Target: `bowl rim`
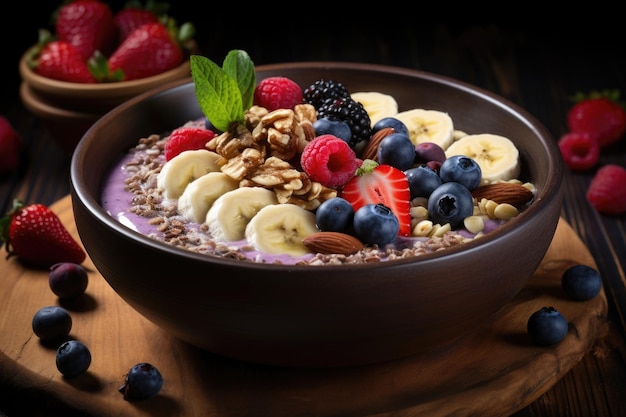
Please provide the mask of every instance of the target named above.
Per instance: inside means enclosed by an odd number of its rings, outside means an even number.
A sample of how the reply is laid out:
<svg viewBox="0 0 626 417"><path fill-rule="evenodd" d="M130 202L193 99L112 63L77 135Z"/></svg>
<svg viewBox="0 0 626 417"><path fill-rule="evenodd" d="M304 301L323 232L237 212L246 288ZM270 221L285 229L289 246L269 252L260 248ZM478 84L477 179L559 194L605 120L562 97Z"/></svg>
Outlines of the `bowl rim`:
<svg viewBox="0 0 626 417"><path fill-rule="evenodd" d="M92 196L86 190L86 182L79 177L84 163L82 159L96 129L120 113L140 104L143 100L166 93L167 91L193 83L191 77L170 82L140 94L119 105L104 115L89 128L77 145L71 159L70 180L72 199L78 198L98 221L127 239L135 240L144 245L199 262L210 260L221 265L239 266L245 265L246 269L289 269L295 272L312 268L347 271L351 269L370 268L384 268L391 262L395 265L432 262L444 257L452 262L455 258L477 250L484 244L495 244L507 236L510 231L531 221L532 217L543 211L556 197L560 208L562 202L561 185L564 169L555 140L546 127L530 113L511 101L492 92L448 76L415 69L377 64L334 61L302 61L296 62L276 63L256 66L256 72L275 71L288 69L305 70L348 70L380 72L420 78L455 88L480 97L516 116L524 124L539 137L544 148L552 155L554 164L550 165L545 187L539 191L531 205L525 209L523 213L483 237L448 248L444 251L427 253L418 256L375 263L364 263L329 265L290 265L245 261L198 253L161 242L144 235L125 226L108 213L99 203L99 196Z"/></svg>
<svg viewBox="0 0 626 417"><path fill-rule="evenodd" d="M18 69L20 75L24 81L31 85L33 89L37 90L44 91L48 94L53 94L74 97L87 97L98 96L104 92L113 95L127 95L131 91L147 91L146 88L153 88L171 80L177 79L184 75L190 75L190 61L187 56L180 65L171 69L152 76L134 80L106 83L75 83L58 80L42 76L34 72L27 64L27 57L29 53L35 46L31 46L20 58Z"/></svg>

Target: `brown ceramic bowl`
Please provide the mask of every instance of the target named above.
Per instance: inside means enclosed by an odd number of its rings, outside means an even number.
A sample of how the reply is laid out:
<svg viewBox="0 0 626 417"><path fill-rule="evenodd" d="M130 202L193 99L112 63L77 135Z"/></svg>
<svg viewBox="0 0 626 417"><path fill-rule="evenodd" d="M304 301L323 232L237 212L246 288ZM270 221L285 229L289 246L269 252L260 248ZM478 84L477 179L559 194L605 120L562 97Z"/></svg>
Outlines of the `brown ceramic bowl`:
<svg viewBox="0 0 626 417"><path fill-rule="evenodd" d="M468 132L489 132L511 137L520 150L524 168L521 176L537 185L536 200L526 211L499 229L482 238L448 250L410 259L382 263L333 266L290 266L244 262L193 253L152 240L123 226L100 206L101 183L111 165L141 137L153 133L161 133L201 116L192 82L176 82L126 102L101 118L88 130L74 152L71 169L72 201L78 232L94 264L115 291L138 312L174 336L213 353L242 360L273 365L303 367L333 367L374 363L421 353L441 347L482 327L498 310L511 301L535 271L550 244L560 215L562 166L558 150L549 132L528 113L499 96L452 79L407 69L361 64L313 62L258 66L257 79L283 74L304 86L320 78L342 81L350 91L382 91L395 96L401 110L419 107L448 110L458 128Z"/></svg>
<svg viewBox="0 0 626 417"><path fill-rule="evenodd" d="M19 61L19 71L22 81L20 88L20 96L25 107L37 117L48 130L52 138L65 150L71 153L78 142L90 126L103 115L118 105L140 94L172 81L188 78L190 74L190 67L188 59L178 67L157 75L141 79L115 83L85 84L60 81L41 76L35 73L28 67L26 59L27 51Z"/></svg>

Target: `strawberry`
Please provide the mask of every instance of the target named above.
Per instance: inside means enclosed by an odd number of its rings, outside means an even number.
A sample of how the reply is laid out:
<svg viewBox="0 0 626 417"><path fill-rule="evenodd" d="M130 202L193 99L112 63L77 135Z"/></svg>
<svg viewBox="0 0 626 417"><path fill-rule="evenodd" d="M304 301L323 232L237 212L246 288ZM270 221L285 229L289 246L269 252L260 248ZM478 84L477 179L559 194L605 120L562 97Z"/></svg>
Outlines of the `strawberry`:
<svg viewBox="0 0 626 417"><path fill-rule="evenodd" d="M173 68L181 64L184 58L183 50L176 37L176 30L173 25L167 26L158 22L144 24L131 32L108 59L109 69L111 73L121 70L124 75L124 80L131 80L143 78L158 74Z"/></svg>
<svg viewBox="0 0 626 417"><path fill-rule="evenodd" d="M106 3L96 0L73 0L62 5L56 12L55 29L58 40L68 42L75 46L84 61L92 57L96 50L106 55L110 54L117 43L117 31L111 9Z"/></svg>
<svg viewBox="0 0 626 417"><path fill-rule="evenodd" d="M380 203L388 207L395 214L399 221L400 227L398 234L402 236L411 236L410 195L409 181L403 171L389 165L379 164L372 160L365 160L354 176L346 183L341 192L341 196L351 203L355 212L365 204L375 204Z"/></svg>
<svg viewBox="0 0 626 417"><path fill-rule="evenodd" d="M119 42L121 42L128 37L131 32L144 24L149 23L158 22L160 13L156 7L157 3L153 2L147 2L145 7L142 7L138 2L129 2L125 7L114 15L114 22L117 28ZM163 11L166 11L167 7L164 6Z"/></svg>
<svg viewBox="0 0 626 417"><path fill-rule="evenodd" d="M70 42L64 41L53 40L33 49L31 54L28 58L28 63L35 73L45 77L67 82L82 83L95 83L96 81L77 49Z"/></svg>
<svg viewBox="0 0 626 417"><path fill-rule="evenodd" d="M4 116L0 114L0 175L11 172L18 167L21 152L23 149L23 144L21 136L14 128L8 119Z"/></svg>
<svg viewBox="0 0 626 417"><path fill-rule="evenodd" d="M596 210L600 213L610 215L620 215L626 213L626 168L615 164L608 164L601 167L596 173L591 182L586 194L587 199Z"/></svg>
<svg viewBox="0 0 626 417"><path fill-rule="evenodd" d="M569 110L567 116L567 124L570 132L585 132L590 134L596 138L601 148L613 144L623 137L626 132L626 110L617 101L619 97L619 92L611 91L600 93L595 91L588 96L579 97L577 102Z"/></svg>
<svg viewBox="0 0 626 417"><path fill-rule="evenodd" d="M191 127L180 127L173 131L164 146L164 152L166 160L167 161L184 151L189 150L206 149L205 145L215 137L215 133L212 131L207 129Z"/></svg>
<svg viewBox="0 0 626 417"><path fill-rule="evenodd" d="M27 204L15 199L12 210L4 218L0 219L0 235L6 243L7 257L16 256L23 262L39 267L48 268L56 263L63 262L82 263L86 258L86 253L68 231L57 216L49 207L39 203Z"/></svg>

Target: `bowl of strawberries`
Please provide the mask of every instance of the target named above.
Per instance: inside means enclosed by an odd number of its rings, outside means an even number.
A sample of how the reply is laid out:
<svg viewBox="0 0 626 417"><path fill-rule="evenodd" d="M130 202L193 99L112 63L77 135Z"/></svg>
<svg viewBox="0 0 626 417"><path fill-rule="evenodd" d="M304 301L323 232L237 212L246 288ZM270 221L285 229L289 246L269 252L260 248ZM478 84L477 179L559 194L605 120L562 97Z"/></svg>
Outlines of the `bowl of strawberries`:
<svg viewBox="0 0 626 417"><path fill-rule="evenodd" d="M177 81L125 102L98 120L83 137L72 154L71 197L78 233L93 263L110 286L139 313L178 339L213 353L240 360L289 367L333 367L361 365L393 360L446 347L486 325L516 296L536 270L551 243L560 214L563 167L558 147L548 131L531 115L502 97L450 78L409 69L358 63L308 62L255 66L245 51L232 50L220 65L198 54L190 58L192 81Z"/></svg>
<svg viewBox="0 0 626 417"><path fill-rule="evenodd" d="M195 30L191 23L178 24L167 12L166 4L147 2L145 7L135 4L115 11L106 3L96 0L76 0L62 4L56 12L53 29L40 29L37 43L30 47L22 56L19 63L19 72L21 77L20 96L25 107L40 119L53 137L63 149L71 153L83 133L101 116L116 106L133 97L165 83L190 76L188 56L198 49L193 38Z"/></svg>

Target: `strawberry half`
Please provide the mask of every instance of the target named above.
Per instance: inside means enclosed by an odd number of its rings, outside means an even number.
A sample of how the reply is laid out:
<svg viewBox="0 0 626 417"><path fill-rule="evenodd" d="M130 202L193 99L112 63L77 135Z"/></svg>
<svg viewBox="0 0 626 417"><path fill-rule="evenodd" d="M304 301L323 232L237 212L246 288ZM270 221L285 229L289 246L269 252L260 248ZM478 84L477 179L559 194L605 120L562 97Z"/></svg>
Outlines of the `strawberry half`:
<svg viewBox="0 0 626 417"><path fill-rule="evenodd" d="M410 195L409 181L403 171L389 165L378 163L372 160L365 160L354 176L346 183L341 192L341 196L351 203L355 212L365 204L376 204L380 203L388 207L395 214L399 221L400 227L398 234L402 236L411 236Z"/></svg>
<svg viewBox="0 0 626 417"><path fill-rule="evenodd" d="M7 252L7 257L16 256L23 262L39 267L48 268L56 263L63 262L82 263L86 258L86 253L68 231L54 212L48 207L42 204L30 204L26 205L19 200L15 200L13 208L4 218L0 219L0 236L4 239Z"/></svg>

